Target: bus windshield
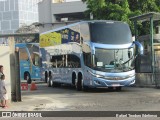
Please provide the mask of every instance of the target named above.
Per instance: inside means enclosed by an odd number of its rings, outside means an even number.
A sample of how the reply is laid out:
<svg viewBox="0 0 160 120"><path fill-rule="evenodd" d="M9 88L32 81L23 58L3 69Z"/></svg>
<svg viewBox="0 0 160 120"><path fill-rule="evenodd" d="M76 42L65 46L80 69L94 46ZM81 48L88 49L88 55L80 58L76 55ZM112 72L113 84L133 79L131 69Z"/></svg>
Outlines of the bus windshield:
<svg viewBox="0 0 160 120"><path fill-rule="evenodd" d="M100 49L96 48L95 51L95 55L93 55L94 67L95 70L107 72L124 72L129 71L134 69L134 65L133 48L129 49L116 49L112 50L108 49Z"/></svg>
<svg viewBox="0 0 160 120"><path fill-rule="evenodd" d="M34 65L36 66L40 66L40 60L39 62L40 59L39 54L35 52L33 54L34 57L32 59Z"/></svg>
<svg viewBox="0 0 160 120"><path fill-rule="evenodd" d="M128 25L124 23L120 22L114 22L106 23L108 22L103 22L99 23L98 22L94 23L90 23L90 27L91 41L96 43L107 44L123 44L132 43L132 37L130 29Z"/></svg>

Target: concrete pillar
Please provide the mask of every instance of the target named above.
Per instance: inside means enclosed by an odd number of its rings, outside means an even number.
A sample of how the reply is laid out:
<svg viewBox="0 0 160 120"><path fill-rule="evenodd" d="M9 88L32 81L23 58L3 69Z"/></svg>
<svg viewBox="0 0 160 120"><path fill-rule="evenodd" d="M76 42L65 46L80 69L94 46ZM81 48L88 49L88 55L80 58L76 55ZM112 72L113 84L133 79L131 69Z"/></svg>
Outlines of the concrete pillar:
<svg viewBox="0 0 160 120"><path fill-rule="evenodd" d="M20 68L19 55L19 48L16 48L15 53L15 66L16 80L16 101L19 101L20 103L21 99L21 86L20 73Z"/></svg>
<svg viewBox="0 0 160 120"><path fill-rule="evenodd" d="M16 101L16 81L15 66L15 44L14 37L9 37L9 41L10 53L10 68L11 72L10 70L11 80L11 99L12 101Z"/></svg>

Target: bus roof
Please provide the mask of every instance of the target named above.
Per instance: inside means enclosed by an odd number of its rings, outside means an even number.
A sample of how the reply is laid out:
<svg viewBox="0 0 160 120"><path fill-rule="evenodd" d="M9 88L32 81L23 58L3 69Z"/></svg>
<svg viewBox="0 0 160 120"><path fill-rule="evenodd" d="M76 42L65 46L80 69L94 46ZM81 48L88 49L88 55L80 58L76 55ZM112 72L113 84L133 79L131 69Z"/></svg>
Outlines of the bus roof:
<svg viewBox="0 0 160 120"><path fill-rule="evenodd" d="M39 47L39 43L18 43L14 46L18 47L22 47L20 48L25 47L27 46L25 45L33 45L37 47Z"/></svg>
<svg viewBox="0 0 160 120"><path fill-rule="evenodd" d="M56 31L70 27L80 24L86 23L90 23L101 22L107 22L105 23L109 22L107 23L116 22L120 22L126 24L126 23L121 21L107 20L92 20L88 21L82 21L68 25L54 29L44 32L39 35L41 35L52 32Z"/></svg>

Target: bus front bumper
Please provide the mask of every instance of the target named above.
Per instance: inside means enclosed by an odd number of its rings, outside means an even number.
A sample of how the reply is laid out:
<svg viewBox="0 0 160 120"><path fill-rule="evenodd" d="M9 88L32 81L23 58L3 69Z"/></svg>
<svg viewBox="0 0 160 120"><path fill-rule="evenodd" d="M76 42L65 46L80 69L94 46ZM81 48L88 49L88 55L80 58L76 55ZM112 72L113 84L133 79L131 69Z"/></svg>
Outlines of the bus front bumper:
<svg viewBox="0 0 160 120"><path fill-rule="evenodd" d="M95 88L110 87L117 87L130 86L134 84L135 84L135 76L133 76L127 79L121 80L108 80L100 78L96 78L96 77L93 79L91 87L92 86Z"/></svg>

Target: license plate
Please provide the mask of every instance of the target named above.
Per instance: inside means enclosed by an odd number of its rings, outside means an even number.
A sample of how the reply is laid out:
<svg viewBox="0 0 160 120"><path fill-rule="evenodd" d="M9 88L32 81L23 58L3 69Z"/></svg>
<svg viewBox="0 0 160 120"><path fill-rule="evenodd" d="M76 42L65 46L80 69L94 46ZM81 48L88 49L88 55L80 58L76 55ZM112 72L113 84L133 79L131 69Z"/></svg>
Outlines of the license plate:
<svg viewBox="0 0 160 120"><path fill-rule="evenodd" d="M120 86L120 84L113 84L111 85L115 87Z"/></svg>

